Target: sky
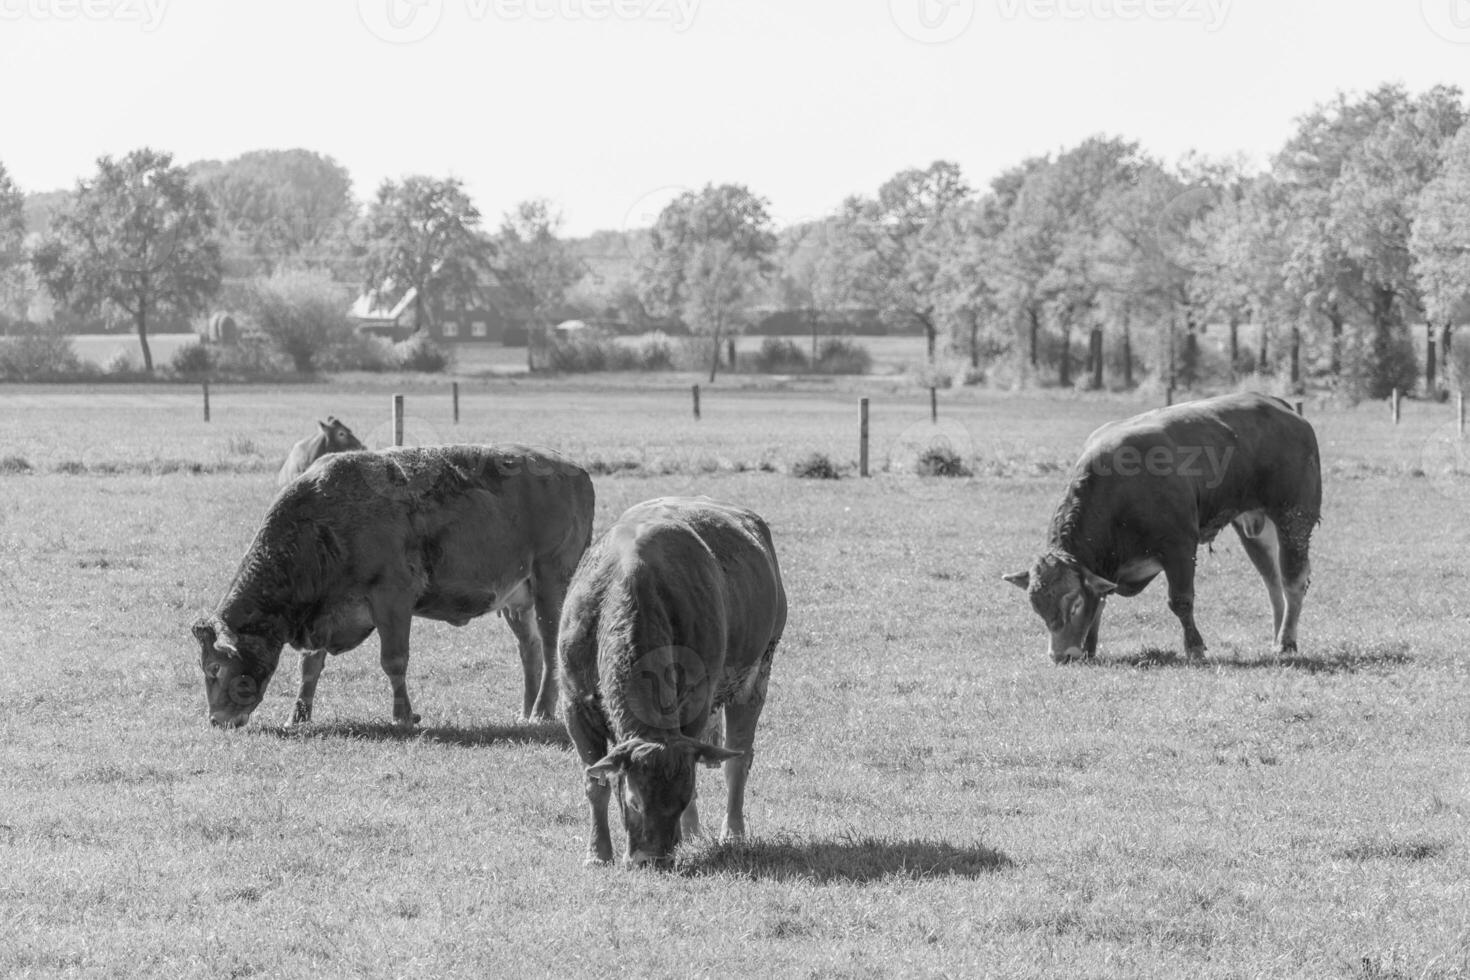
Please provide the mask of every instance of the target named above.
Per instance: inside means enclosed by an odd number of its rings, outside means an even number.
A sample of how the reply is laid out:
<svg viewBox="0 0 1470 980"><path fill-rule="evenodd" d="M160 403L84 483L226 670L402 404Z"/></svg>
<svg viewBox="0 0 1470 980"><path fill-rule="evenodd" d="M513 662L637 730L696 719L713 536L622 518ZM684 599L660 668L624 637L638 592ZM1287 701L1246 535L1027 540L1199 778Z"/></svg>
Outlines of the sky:
<svg viewBox="0 0 1470 980"><path fill-rule="evenodd" d="M415 174L461 178L490 225L521 200L547 197L561 210L566 234L647 226L672 196L710 183L739 182L765 198L779 225L830 214L851 194L870 194L899 170L953 159L977 188L1028 156L1058 151L1096 133L1133 139L1167 163L1192 150L1264 166L1293 129L1293 119L1335 95L1399 81L1415 92L1443 82L1470 89L1470 0L545 0L0 0L0 161L26 192L68 187L95 172L96 159L146 146L171 152L177 162L228 158L250 150L302 147L330 155L350 171L356 196L366 200L383 180Z"/></svg>

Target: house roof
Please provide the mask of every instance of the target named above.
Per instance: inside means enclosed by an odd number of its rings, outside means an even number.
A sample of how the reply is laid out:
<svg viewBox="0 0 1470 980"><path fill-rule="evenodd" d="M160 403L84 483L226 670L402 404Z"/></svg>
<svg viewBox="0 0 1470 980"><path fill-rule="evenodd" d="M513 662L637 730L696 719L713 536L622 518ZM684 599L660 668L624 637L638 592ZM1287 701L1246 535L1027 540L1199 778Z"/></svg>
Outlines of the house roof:
<svg viewBox="0 0 1470 980"><path fill-rule="evenodd" d="M417 289L410 287L397 302L391 305L384 302L383 292L379 290L365 292L358 296L350 308L350 315L359 320L389 321L396 322L413 302L417 294Z"/></svg>

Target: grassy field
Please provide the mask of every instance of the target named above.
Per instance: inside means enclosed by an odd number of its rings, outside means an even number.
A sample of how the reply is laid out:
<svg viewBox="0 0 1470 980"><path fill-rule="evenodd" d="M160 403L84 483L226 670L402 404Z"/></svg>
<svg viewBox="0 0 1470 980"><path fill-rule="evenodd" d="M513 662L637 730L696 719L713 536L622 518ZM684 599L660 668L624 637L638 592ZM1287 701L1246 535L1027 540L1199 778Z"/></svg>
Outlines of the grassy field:
<svg viewBox="0 0 1470 980"><path fill-rule="evenodd" d="M808 482L788 475L791 462L818 451L849 467L856 458L856 387L839 383L756 390L731 381L705 390L702 422L690 418L686 377L466 383L456 426L446 383L405 382L410 442L522 440L557 447L597 469L599 529L630 503L669 492L701 492L754 507L771 521L792 602L747 794L748 843L689 842L673 874L582 868L586 816L578 763L559 727L518 724L519 667L510 633L497 621L415 625L410 683L425 723L412 737L393 732L374 640L328 664L309 728L285 731L298 671L288 655L251 727L227 734L208 729L191 619L217 602L274 491L274 472L292 442L335 413L372 446L387 441L388 379L280 389L217 386L207 424L194 387L0 388L0 610L6 624L0 694L0 976L884 976L1441 978L1470 976L1470 618L1466 617L1469 481L1446 406L1410 404L1396 429L1383 406L1307 407L1322 440L1327 496L1297 658L1272 660L1264 589L1230 535L1200 556L1197 614L1213 660L1185 667L1161 587L1109 607L1098 666L1052 666L1040 621L1000 574L1021 567L1040 545L1067 466L1091 427L1146 407L1132 400L946 391L936 430L923 392L871 382L874 478ZM915 450L943 436L976 470L971 479L920 479L909 472ZM706 824L717 825L720 778L701 775Z"/></svg>

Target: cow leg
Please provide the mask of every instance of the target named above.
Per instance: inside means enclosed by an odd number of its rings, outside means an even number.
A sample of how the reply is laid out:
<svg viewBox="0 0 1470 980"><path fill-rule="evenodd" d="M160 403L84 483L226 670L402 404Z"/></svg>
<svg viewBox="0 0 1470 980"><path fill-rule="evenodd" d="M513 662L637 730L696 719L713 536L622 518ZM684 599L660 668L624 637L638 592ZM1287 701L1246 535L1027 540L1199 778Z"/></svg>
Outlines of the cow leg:
<svg viewBox="0 0 1470 980"><path fill-rule="evenodd" d="M1293 520L1289 513L1280 525L1279 541L1281 568L1285 594L1286 608L1276 639L1277 655L1295 653L1297 649L1297 624L1310 579L1309 542L1312 524L1303 519Z"/></svg>
<svg viewBox="0 0 1470 980"><path fill-rule="evenodd" d="M1251 529L1239 523L1233 524L1244 549L1266 585L1273 613L1273 637L1279 640L1285 608L1284 592L1280 564L1278 537L1275 525L1266 519L1255 534L1250 533Z"/></svg>
<svg viewBox="0 0 1470 980"><path fill-rule="evenodd" d="M1167 557L1162 563L1168 585L1169 607L1179 620L1184 630L1184 645L1187 662L1202 659L1206 649L1203 639L1196 626L1193 611L1194 602L1193 583L1195 571L1195 554L1192 548L1188 552Z"/></svg>
<svg viewBox="0 0 1470 980"><path fill-rule="evenodd" d="M523 704L521 714L523 718L531 718L541 684L546 656L533 607L503 610L503 617L516 637L523 669Z"/></svg>
<svg viewBox="0 0 1470 980"><path fill-rule="evenodd" d="M1099 601L1096 611L1083 643L1083 650L1086 659L1092 659L1096 656L1101 618L1106 597L1102 597Z"/></svg>
<svg viewBox="0 0 1470 980"><path fill-rule="evenodd" d="M589 865L606 864L612 862L612 849L607 815L610 789L606 782L584 772L584 790L589 806L591 821L587 857L585 863ZM579 702L568 705L565 719L566 727L584 767L593 765L603 758L607 751L607 739L604 727L588 705Z"/></svg>
<svg viewBox="0 0 1470 980"><path fill-rule="evenodd" d="M563 573L556 569L538 569L536 573L535 602L535 616L545 656L543 662L539 690L529 716L540 721L554 718L558 696L556 655L559 639L559 622L570 579L570 569Z"/></svg>
<svg viewBox="0 0 1470 980"><path fill-rule="evenodd" d="M722 839L740 838L745 836L743 806L746 783L753 764L755 730L766 696L771 654L769 650L759 678L746 701L727 703L724 709L725 731L725 748L742 752L738 757L723 762L727 791L726 814Z"/></svg>
<svg viewBox="0 0 1470 980"><path fill-rule="evenodd" d="M380 663L391 684L393 695L393 715L395 724L404 727L410 727L420 722L420 716L413 712L406 682L406 677L409 660L409 638L412 614L408 609L391 608L381 611L374 609L374 621L380 636Z"/></svg>
<svg viewBox="0 0 1470 980"><path fill-rule="evenodd" d="M293 725L310 721L315 690L328 654L326 650L316 650L303 653L301 657L301 685L291 721Z"/></svg>

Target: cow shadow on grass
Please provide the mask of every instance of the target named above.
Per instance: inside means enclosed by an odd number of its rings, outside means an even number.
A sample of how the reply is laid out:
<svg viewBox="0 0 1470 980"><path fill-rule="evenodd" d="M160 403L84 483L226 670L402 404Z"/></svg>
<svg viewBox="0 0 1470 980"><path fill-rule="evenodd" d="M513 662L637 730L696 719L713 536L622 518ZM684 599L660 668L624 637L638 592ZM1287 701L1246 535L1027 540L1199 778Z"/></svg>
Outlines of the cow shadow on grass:
<svg viewBox="0 0 1470 980"><path fill-rule="evenodd" d="M753 879L800 880L818 883L862 883L896 879L979 878L1013 866L1013 862L1001 852L977 844L961 846L942 841L919 839L900 840L853 836L824 840L811 840L790 836L718 842L680 862L677 873L689 877L731 875Z"/></svg>
<svg viewBox="0 0 1470 980"><path fill-rule="evenodd" d="M1095 660L1087 663L1100 667L1149 669L1167 667L1200 667L1233 670L1268 669L1288 669L1310 674L1351 674L1363 671L1383 671L1411 664L1413 659L1406 642L1381 643L1343 643L1318 655L1290 654L1280 657L1269 652L1255 657L1235 651L1220 656L1210 655L1191 664L1179 652L1150 646L1132 654Z"/></svg>
<svg viewBox="0 0 1470 980"><path fill-rule="evenodd" d="M346 722L312 723L261 729L265 733L288 739L352 739L368 741L400 742L415 741L469 747L515 744L533 744L569 748L572 744L563 724L555 721L473 725L418 726L406 729L387 722Z"/></svg>

